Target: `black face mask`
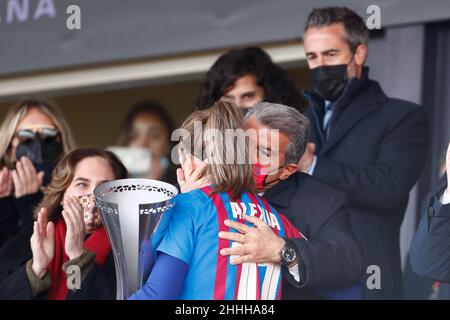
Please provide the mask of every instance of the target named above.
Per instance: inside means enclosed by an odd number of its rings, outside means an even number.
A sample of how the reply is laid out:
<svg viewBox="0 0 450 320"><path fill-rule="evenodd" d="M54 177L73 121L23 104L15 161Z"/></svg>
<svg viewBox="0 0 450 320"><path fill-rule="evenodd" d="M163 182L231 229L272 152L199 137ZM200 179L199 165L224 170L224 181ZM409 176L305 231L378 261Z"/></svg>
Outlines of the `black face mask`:
<svg viewBox="0 0 450 320"><path fill-rule="evenodd" d="M63 151L62 145L59 141L55 139L49 140L42 140L37 137L19 143L16 148L16 159L20 160L19 159L24 156L30 159L34 165L37 172L41 171L45 172L43 184L46 185L50 182L51 177L51 173L59 157Z"/></svg>
<svg viewBox="0 0 450 320"><path fill-rule="evenodd" d="M324 99L328 101L334 101L339 98L342 94L348 82L347 67L345 63L340 65L332 65L322 66L311 69L311 73L313 84L313 92L317 94Z"/></svg>

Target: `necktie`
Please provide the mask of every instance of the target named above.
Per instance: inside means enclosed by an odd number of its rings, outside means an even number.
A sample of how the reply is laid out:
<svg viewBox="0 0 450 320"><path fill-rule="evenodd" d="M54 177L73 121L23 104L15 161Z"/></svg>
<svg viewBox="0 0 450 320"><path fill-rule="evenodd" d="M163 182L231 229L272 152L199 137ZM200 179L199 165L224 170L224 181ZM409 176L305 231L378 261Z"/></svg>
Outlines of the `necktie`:
<svg viewBox="0 0 450 320"><path fill-rule="evenodd" d="M329 132L330 130L331 120L333 112L333 105L331 102L327 102L325 109L325 114L323 120L323 128L326 138L328 138Z"/></svg>

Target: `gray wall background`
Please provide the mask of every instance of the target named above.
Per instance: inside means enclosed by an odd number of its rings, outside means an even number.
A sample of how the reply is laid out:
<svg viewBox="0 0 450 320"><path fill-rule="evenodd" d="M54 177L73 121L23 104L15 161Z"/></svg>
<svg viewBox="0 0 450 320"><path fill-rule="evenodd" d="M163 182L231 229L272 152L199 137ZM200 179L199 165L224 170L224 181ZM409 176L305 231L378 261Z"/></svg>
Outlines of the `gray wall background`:
<svg viewBox="0 0 450 320"><path fill-rule="evenodd" d="M384 37L372 39L369 44L369 52L367 64L370 66L370 74L372 78L379 81L383 89L388 96L399 98L414 102L422 105L423 66L424 52L424 42L425 30L423 25L412 25L412 26L389 28L385 32ZM417 186L410 192L410 199L401 230L401 239L400 243L402 262L402 266L405 267L409 246L416 228L418 204L419 201L417 191ZM410 134L422 134L419 132L413 132Z"/></svg>
<svg viewBox="0 0 450 320"><path fill-rule="evenodd" d="M0 76L32 72L43 70L145 58L221 48L245 44L292 40L301 37L302 28L307 15L313 7L336 5L345 5L351 7L367 19L368 15L366 11L369 5L376 4L381 7L381 22L383 27L450 18L450 0L435 0L427 2L420 0L345 0L341 1L317 0L126 0L0 0ZM66 26L67 7L73 3L81 8L81 30L68 30ZM10 14L14 6L20 9L21 18ZM48 10L39 18L34 20L39 7Z"/></svg>

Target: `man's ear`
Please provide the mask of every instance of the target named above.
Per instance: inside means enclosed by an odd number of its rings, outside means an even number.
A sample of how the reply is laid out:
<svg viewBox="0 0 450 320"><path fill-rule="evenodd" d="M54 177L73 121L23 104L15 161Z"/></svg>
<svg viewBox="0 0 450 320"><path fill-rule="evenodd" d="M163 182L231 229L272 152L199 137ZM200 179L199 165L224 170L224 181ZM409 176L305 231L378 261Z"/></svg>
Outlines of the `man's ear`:
<svg viewBox="0 0 450 320"><path fill-rule="evenodd" d="M364 44L359 44L355 50L354 59L355 62L358 67L362 67L364 64L366 60L367 56L367 46Z"/></svg>
<svg viewBox="0 0 450 320"><path fill-rule="evenodd" d="M282 171L279 177L280 180L284 180L289 178L292 175L298 171L298 164L292 163L282 169Z"/></svg>

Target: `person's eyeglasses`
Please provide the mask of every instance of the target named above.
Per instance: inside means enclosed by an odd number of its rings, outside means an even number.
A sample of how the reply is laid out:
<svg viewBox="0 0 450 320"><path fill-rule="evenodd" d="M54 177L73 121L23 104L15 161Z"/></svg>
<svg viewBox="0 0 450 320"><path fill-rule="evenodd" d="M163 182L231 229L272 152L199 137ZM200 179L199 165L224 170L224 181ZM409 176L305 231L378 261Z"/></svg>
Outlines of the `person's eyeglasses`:
<svg viewBox="0 0 450 320"><path fill-rule="evenodd" d="M56 139L59 135L59 131L57 129L51 128L43 128L35 131L30 129L22 129L17 131L15 135L19 140L21 143L29 141L38 138L42 141L52 141Z"/></svg>

